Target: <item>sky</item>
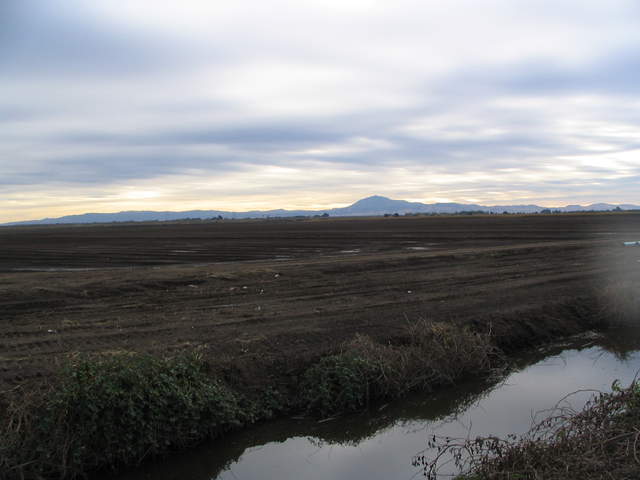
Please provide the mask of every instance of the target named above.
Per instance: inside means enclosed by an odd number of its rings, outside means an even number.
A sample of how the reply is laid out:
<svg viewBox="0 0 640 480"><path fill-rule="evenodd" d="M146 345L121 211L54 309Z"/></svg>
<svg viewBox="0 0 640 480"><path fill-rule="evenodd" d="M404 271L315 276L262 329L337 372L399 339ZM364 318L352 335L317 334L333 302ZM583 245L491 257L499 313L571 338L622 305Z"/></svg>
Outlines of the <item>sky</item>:
<svg viewBox="0 0 640 480"><path fill-rule="evenodd" d="M233 0L126 0L0 0L0 223L88 212L209 209L236 210L283 208L321 209L347 205L372 194L428 203L444 201L493 205L534 203L545 206L602 202L640 204L640 3L635 0L383 0Z"/></svg>

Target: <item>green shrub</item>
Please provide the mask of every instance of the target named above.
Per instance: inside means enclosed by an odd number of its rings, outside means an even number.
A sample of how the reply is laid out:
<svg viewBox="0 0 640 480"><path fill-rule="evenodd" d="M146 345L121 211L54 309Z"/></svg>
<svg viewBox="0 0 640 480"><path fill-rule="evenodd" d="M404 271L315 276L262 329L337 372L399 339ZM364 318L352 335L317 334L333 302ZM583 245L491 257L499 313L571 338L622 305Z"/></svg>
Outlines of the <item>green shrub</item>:
<svg viewBox="0 0 640 480"><path fill-rule="evenodd" d="M5 461L17 477L21 475L36 478L41 475L62 478L73 477L89 470L106 466L112 467L139 462L142 458L213 436L244 423L238 398L222 385L208 376L205 363L194 354L170 359L160 359L145 355L125 355L106 358L81 358L70 363L62 369L57 384L46 394L33 401L30 405L16 406L4 431L9 435L3 442Z"/></svg>
<svg viewBox="0 0 640 480"><path fill-rule="evenodd" d="M370 387L377 374L375 367L362 358L349 353L341 354L322 358L319 362L304 373L300 383L300 397L301 406L311 413L324 416L338 412L343 412L359 410L365 407L370 399Z"/></svg>

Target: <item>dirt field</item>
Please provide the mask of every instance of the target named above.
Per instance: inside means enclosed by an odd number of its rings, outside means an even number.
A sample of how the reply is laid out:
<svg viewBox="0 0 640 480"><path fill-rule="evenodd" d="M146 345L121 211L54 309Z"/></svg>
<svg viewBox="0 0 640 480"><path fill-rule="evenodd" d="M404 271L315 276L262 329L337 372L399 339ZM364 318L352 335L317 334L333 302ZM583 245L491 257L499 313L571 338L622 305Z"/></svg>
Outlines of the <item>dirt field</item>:
<svg viewBox="0 0 640 480"><path fill-rule="evenodd" d="M291 359L309 359L334 350L359 330L387 340L407 321L420 317L467 322L478 321L492 315L534 318L630 275L640 275L640 247L622 247L622 241L640 240L640 214L603 214L508 216L410 217L379 219L326 219L19 227L0 227L0 391L29 380L48 376L63 357L75 352L166 351L199 347L211 358L257 370L268 364L284 370L293 368Z"/></svg>

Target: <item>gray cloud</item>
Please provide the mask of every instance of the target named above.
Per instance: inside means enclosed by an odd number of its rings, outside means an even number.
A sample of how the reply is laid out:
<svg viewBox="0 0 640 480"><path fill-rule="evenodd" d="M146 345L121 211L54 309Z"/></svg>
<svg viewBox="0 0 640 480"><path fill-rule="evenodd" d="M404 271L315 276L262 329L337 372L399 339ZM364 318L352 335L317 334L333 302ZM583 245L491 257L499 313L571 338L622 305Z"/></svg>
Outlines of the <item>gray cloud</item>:
<svg viewBox="0 0 640 480"><path fill-rule="evenodd" d="M111 134L95 132L91 133L72 133L54 137L54 141L89 144L132 145L188 145L209 144L224 145L232 147L241 147L279 149L290 148L300 144L313 145L319 142L336 141L342 141L348 138L348 133L328 130L322 126L302 125L292 122L291 124L246 126L239 125L234 127L219 128L211 127L198 127L187 130L178 126L174 129L135 134L126 133L120 134Z"/></svg>
<svg viewBox="0 0 640 480"><path fill-rule="evenodd" d="M585 93L619 95L636 94L640 92L640 86L634 79L640 77L640 59L636 51L625 49L608 52L606 56L596 59L583 66L570 67L551 61L539 61L520 66L516 70L515 74L505 74L504 87L518 93L551 94L564 94L568 93L577 94Z"/></svg>
<svg viewBox="0 0 640 480"><path fill-rule="evenodd" d="M192 51L177 37L166 38L144 34L133 29L111 24L87 13L82 2L53 0L45 2L26 0L4 0L5 5L0 18L0 67L5 75L12 75L16 77L42 75L45 82L48 75L55 75L68 81L85 81L87 77L123 75L161 74L171 68L185 68L194 61ZM224 55L210 46L208 50L211 58L220 62Z"/></svg>
<svg viewBox="0 0 640 480"><path fill-rule="evenodd" d="M23 122L37 118L39 113L36 109L26 108L21 107L17 106L10 106L6 105L4 106L0 106L0 123L6 123Z"/></svg>

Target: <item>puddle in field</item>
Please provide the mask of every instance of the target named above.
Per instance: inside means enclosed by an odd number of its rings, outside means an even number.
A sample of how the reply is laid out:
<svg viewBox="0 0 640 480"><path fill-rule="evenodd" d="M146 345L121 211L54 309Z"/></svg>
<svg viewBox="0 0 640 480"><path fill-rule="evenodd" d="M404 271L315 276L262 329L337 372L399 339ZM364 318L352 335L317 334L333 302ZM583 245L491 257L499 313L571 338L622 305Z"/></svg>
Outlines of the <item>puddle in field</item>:
<svg viewBox="0 0 640 480"><path fill-rule="evenodd" d="M340 253L360 253L361 251L361 249L351 249L347 250L340 250Z"/></svg>
<svg viewBox="0 0 640 480"><path fill-rule="evenodd" d="M89 271L102 270L106 268L98 267L91 268L87 267L75 267L77 268L69 267L24 267L22 268L13 268L9 271L18 272L75 272L85 272Z"/></svg>
<svg viewBox="0 0 640 480"><path fill-rule="evenodd" d="M269 422L203 445L187 453L174 455L120 476L116 480L152 479L157 480L271 480L294 479L376 480L421 478L421 471L412 465L413 455L434 453L426 450L427 440L432 435L462 437L481 435L495 435L503 437L510 433L523 433L529 428L536 413L554 407L561 398L571 392L587 389L609 390L614 379L619 379L623 385L632 381L640 367L640 337L622 331L622 335L583 337L567 344L546 348L519 360L516 370L498 384L488 384L484 381L465 383L433 395L416 394L373 412L349 416L326 422L285 420ZM580 408L590 396L591 392L579 392L566 399L574 408ZM455 473L451 465L442 475Z"/></svg>

